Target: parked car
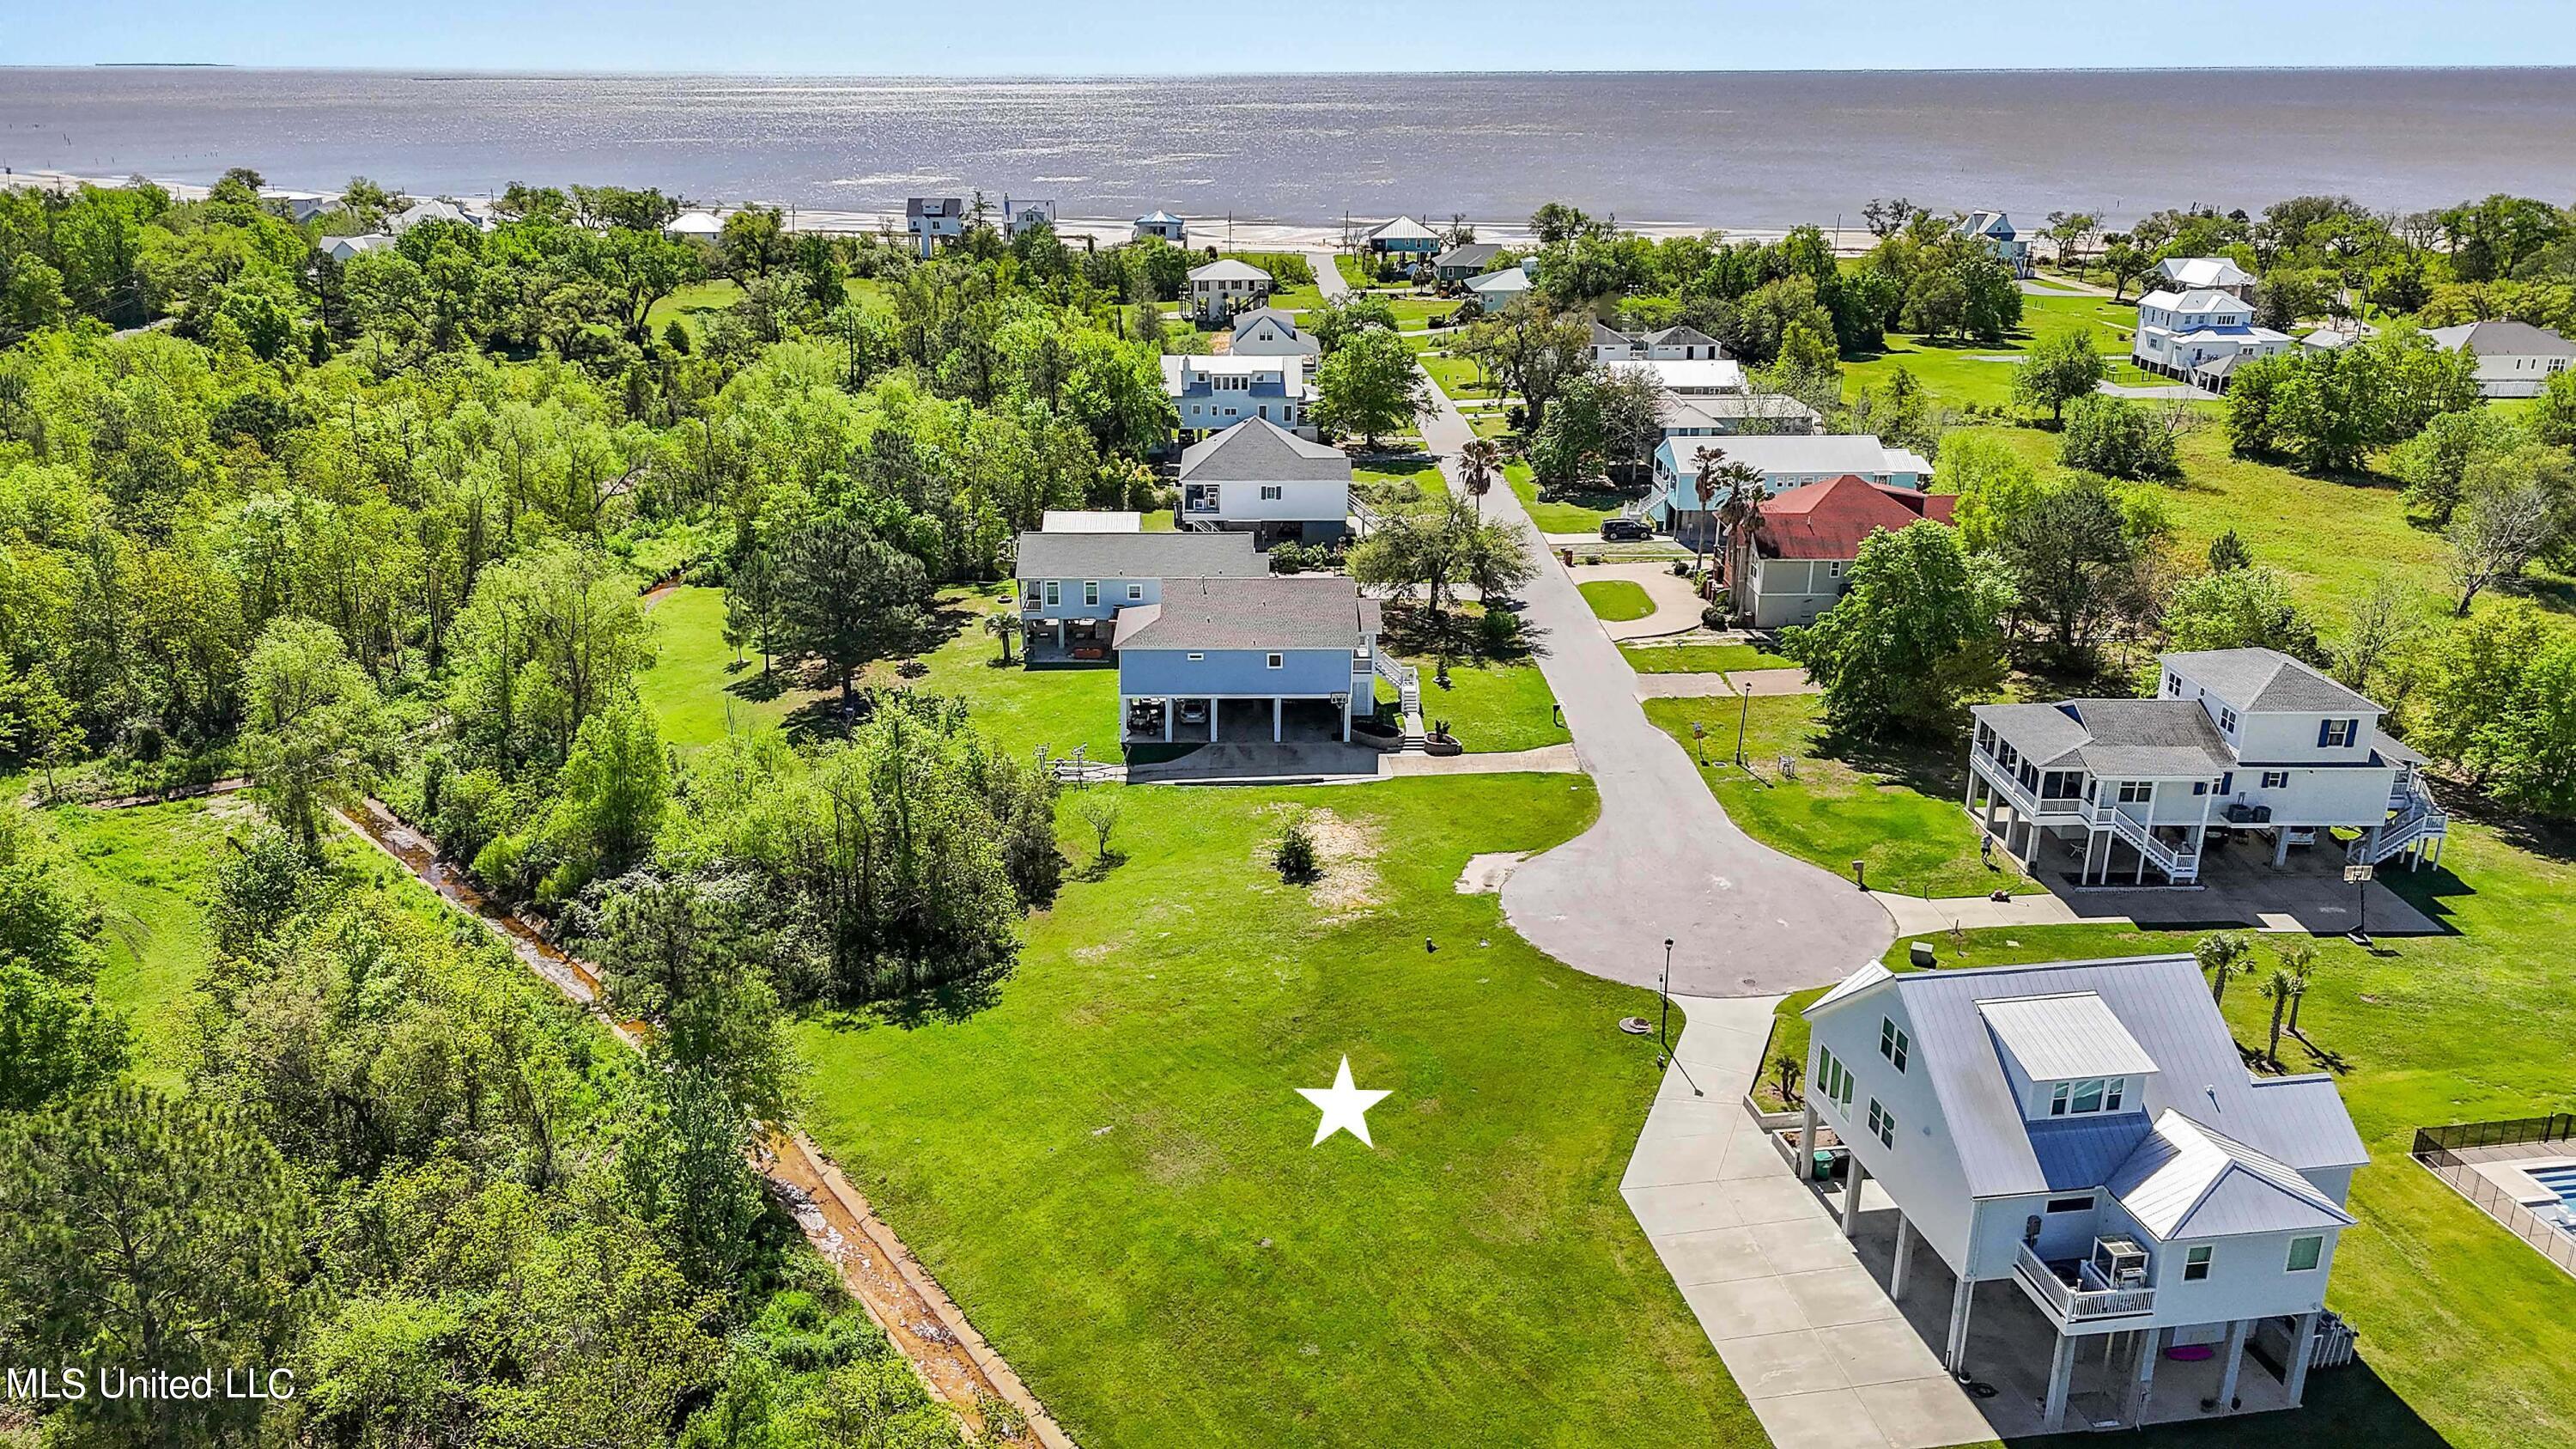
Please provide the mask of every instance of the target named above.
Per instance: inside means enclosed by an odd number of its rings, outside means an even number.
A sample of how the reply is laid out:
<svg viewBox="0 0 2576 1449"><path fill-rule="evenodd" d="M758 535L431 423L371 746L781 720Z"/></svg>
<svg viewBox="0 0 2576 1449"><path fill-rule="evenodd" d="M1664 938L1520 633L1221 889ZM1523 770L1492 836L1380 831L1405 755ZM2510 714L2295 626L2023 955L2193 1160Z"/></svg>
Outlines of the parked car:
<svg viewBox="0 0 2576 1449"><path fill-rule="evenodd" d="M1650 540L1653 536L1653 528L1642 519L1629 517L1614 517L1604 519L1599 526L1599 536L1606 541L1639 541Z"/></svg>

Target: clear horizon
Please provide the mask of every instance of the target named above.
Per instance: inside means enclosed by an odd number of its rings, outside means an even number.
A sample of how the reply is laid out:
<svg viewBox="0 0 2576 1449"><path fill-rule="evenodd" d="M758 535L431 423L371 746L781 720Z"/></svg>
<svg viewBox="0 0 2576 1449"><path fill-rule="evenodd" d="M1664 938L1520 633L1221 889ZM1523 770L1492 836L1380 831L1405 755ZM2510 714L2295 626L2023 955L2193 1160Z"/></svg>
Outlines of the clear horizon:
<svg viewBox="0 0 2576 1449"><path fill-rule="evenodd" d="M2552 68L2576 65L2576 31L2561 0L2469 0L2433 8L2400 0L2287 0L2252 8L2227 0L2167 0L2150 35L2055 16L2017 27L1961 26L1953 6L1902 0L1600 0L1573 26L1561 9L1531 0L1488 0L1469 25L1436 28L1354 0L1315 0L1259 34L1264 68L1208 64L1212 50L1190 39L1207 12L1182 0L1132 0L1111 27L1033 0L962 0L936 9L862 12L824 0L742 0L714 26L701 8L674 0L456 0L433 11L358 14L324 0L142 0L114 7L60 7L17 16L0 44L0 66L220 66L528 74L1037 79L1248 75L1770 72ZM2200 54L2224 50L2226 65L2156 66L2159 52Z"/></svg>

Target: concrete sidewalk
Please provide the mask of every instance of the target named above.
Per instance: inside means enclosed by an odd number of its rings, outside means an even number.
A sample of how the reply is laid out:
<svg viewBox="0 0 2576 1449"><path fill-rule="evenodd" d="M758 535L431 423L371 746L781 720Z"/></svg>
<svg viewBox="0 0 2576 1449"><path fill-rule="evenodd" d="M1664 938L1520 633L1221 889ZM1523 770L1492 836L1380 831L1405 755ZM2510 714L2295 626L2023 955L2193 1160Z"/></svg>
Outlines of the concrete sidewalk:
<svg viewBox="0 0 2576 1449"><path fill-rule="evenodd" d="M1995 1431L1863 1262L1825 1202L1794 1173L1741 1102L1760 1063L1777 998L1674 998L1688 1018L1621 1185L1624 1198L1777 1449L1917 1449L1990 1440ZM1865 1186L1865 1208L1889 1205Z"/></svg>

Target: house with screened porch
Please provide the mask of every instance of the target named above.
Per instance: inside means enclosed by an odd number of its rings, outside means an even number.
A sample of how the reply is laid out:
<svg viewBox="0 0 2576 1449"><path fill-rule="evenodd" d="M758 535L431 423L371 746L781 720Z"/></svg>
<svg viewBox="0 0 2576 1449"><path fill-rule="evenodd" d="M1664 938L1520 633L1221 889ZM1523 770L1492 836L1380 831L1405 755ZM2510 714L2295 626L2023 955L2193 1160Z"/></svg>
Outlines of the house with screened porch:
<svg viewBox="0 0 2576 1449"><path fill-rule="evenodd" d="M2157 697L1975 706L1966 807L2036 874L2059 865L2076 885L2193 885L2201 880L2206 849L2230 836L2257 840L2279 869L2293 846L2323 843L2332 829L2357 832L2347 852L2352 863L2438 863L2449 820L2423 780L2423 757L2381 729L2385 708L2297 659L2264 647L2162 654Z"/></svg>
<svg viewBox="0 0 2576 1449"><path fill-rule="evenodd" d="M1803 1011L1810 1029L1801 1143L1830 1131L1845 1179L1838 1193L1846 1236L1886 1210L1865 1202L1864 1185L1876 1185L1896 1212L1886 1288L1900 1307L1915 1293L1914 1323L1953 1374L1997 1390L1984 1409L2000 1438L2298 1407L2320 1344L2332 1359L2341 1326L2323 1311L2352 1173L2369 1159L2329 1076L2252 1077L2191 956L1898 973L1867 964ZM1799 1170L1813 1178L1819 1154L1804 1152ZM1945 1287L1948 1315L1928 1311Z"/></svg>

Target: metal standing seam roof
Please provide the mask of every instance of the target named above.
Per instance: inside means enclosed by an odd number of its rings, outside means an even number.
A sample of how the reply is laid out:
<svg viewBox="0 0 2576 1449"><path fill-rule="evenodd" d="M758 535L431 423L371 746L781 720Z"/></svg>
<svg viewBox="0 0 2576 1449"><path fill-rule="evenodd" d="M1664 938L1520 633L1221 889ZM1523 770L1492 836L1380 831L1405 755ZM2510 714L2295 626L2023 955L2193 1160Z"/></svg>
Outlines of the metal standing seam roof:
<svg viewBox="0 0 2576 1449"><path fill-rule="evenodd" d="M2156 1064L2095 991L2023 996L1977 1002L1977 1008L1997 1040L2032 1081L2049 1082L2079 1078L2147 1075L2157 1070Z"/></svg>
<svg viewBox="0 0 2576 1449"><path fill-rule="evenodd" d="M2164 1241L2347 1227L2357 1220L2316 1189L2296 1169L2263 1152L2167 1109L2103 1186L2151 1236Z"/></svg>
<svg viewBox="0 0 2576 1449"><path fill-rule="evenodd" d="M1234 258L1220 258L1189 270L1186 276L1189 281L1218 280L1258 281L1270 282L1273 275L1261 268Z"/></svg>
<svg viewBox="0 0 2576 1449"><path fill-rule="evenodd" d="M2200 257L2196 258L2169 258L2159 264L2159 275L2187 290L2213 289L2251 284L2257 279L2228 257Z"/></svg>
<svg viewBox="0 0 2576 1449"><path fill-rule="evenodd" d="M1500 244L1475 242L1451 247L1435 256L1434 265L1443 269L1465 267L1481 268L1504 249Z"/></svg>
<svg viewBox="0 0 2576 1449"><path fill-rule="evenodd" d="M1469 291L1481 295L1498 292L1527 292L1535 286L1524 270L1516 266L1482 274L1463 283Z"/></svg>
<svg viewBox="0 0 2576 1449"><path fill-rule="evenodd" d="M1015 579L1174 579L1216 577L1266 577L1271 570L1256 550L1251 532L1102 533L1037 532L1018 535Z"/></svg>
<svg viewBox="0 0 2576 1449"><path fill-rule="evenodd" d="M2303 712L2360 711L2376 715L2384 712L2381 706L2289 655L2268 648L2250 647L2235 649L2175 652L2159 656L2160 664L2242 712L2278 711Z"/></svg>
<svg viewBox="0 0 2576 1449"><path fill-rule="evenodd" d="M1182 481L1290 480L1349 481L1353 474L1349 457L1337 447L1305 439L1265 419L1253 418L1238 422L1183 450L1178 475Z"/></svg>
<svg viewBox="0 0 2576 1449"><path fill-rule="evenodd" d="M1746 379L1740 363L1722 359L1659 359L1632 357L1605 364L1613 371L1643 372L1663 388L1677 392L1689 389L1739 393L1746 388Z"/></svg>
<svg viewBox="0 0 2576 1449"><path fill-rule="evenodd" d="M1666 430L1714 423L1720 420L1754 418L1819 420L1819 414L1803 402L1783 394L1752 392L1736 394L1696 395L1688 397L1668 393L1658 396L1658 415Z"/></svg>
<svg viewBox="0 0 2576 1449"><path fill-rule="evenodd" d="M1351 579L1333 576L1307 575L1253 578L1213 578L1166 581L1161 603L1148 617L1141 608L1122 611L1114 643L1118 649L1202 650L1303 649L1354 650L1379 629L1379 601L1362 597ZM1131 629L1129 616L1139 616Z"/></svg>
<svg viewBox="0 0 2576 1449"><path fill-rule="evenodd" d="M2191 956L2171 956L1896 974L1846 984L1804 1010L1807 1016L1859 1007L1881 991L1899 992L1913 1032L1913 1062L1926 1073L1971 1197L2004 1197L2064 1190L2042 1166L2033 1129L2010 1085L1981 1005L2015 996L2094 992L2159 1068L2135 1084L2137 1105L2152 1119L2169 1109L2303 1171L2358 1166L2369 1158L2330 1083L2301 1087L2281 1098L2279 1084L2254 1084Z"/></svg>
<svg viewBox="0 0 2576 1449"><path fill-rule="evenodd" d="M1766 474L1869 474L1890 472L1890 452L1876 435L1838 434L1738 434L1707 442L1694 438L1681 440L1696 447L1709 446L1721 449L1729 461L1745 462ZM1683 452L1669 437L1658 448L1672 472L1680 475ZM1667 364L1709 366L1704 364Z"/></svg>

